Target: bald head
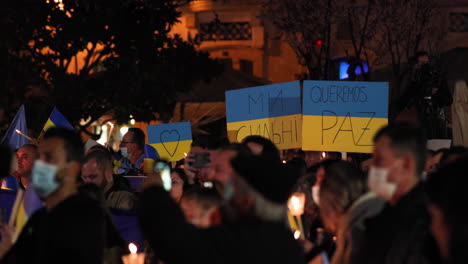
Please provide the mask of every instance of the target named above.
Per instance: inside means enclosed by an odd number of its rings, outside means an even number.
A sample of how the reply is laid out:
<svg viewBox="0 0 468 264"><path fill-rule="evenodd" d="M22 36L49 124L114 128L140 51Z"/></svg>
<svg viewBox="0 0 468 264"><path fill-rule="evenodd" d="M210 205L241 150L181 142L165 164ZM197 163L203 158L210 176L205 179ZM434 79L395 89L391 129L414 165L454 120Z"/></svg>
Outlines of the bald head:
<svg viewBox="0 0 468 264"><path fill-rule="evenodd" d="M17 172L20 177L24 177L28 179L31 177L33 165L34 165L35 160L39 158L37 146L32 144L25 144L17 150L16 155L18 165L18 169Z"/></svg>

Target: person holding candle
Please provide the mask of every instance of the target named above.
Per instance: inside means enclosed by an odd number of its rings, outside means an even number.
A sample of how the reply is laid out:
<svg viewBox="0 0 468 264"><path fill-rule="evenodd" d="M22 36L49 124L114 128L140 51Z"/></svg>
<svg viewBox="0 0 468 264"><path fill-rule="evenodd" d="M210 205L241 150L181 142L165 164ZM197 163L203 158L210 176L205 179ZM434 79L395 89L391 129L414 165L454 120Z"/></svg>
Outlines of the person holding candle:
<svg viewBox="0 0 468 264"><path fill-rule="evenodd" d="M1 263L91 263L102 264L105 241L105 215L104 210L98 202L78 192L76 181L80 173L83 156L83 147L80 136L74 132L63 128L50 128L44 135L43 140L39 148L39 159L35 163L33 168L31 185L44 203L45 207L35 212L29 219L19 236L16 242L7 252L2 251L0 255ZM0 242L0 248L5 249L11 241L4 239Z"/></svg>
<svg viewBox="0 0 468 264"><path fill-rule="evenodd" d="M159 175L150 176L140 199L139 218L141 230L151 246L164 262L169 263L289 263L304 263L304 257L301 248L286 225L287 200L297 179L297 172L292 171L285 165L278 162L272 162L264 157L251 155L237 155L231 161L232 173L224 185L225 217L219 226L202 229L197 228L186 221L182 211L169 195L162 187L162 182Z"/></svg>

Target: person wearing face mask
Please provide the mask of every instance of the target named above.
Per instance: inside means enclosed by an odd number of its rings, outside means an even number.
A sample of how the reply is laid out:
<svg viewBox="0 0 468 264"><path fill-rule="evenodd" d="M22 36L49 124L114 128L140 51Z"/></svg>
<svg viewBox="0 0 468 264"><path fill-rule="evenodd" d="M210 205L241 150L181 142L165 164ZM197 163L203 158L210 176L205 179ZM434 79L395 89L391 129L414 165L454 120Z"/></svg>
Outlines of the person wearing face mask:
<svg viewBox="0 0 468 264"><path fill-rule="evenodd" d="M129 209L133 209L136 201L136 197L130 184L126 178L121 175L112 175L112 159L110 153L102 151L95 151L86 155L82 168L81 177L84 183L91 183L97 185L104 195L106 207L110 208Z"/></svg>
<svg viewBox="0 0 468 264"><path fill-rule="evenodd" d="M421 176L425 166L426 152L426 142L424 132L419 128L407 123L397 123L383 128L374 137L374 146L372 164L369 169L368 180L368 185L371 191L386 201L383 210L375 217L368 220L366 224L366 231L364 236L365 242L357 263L440 263L440 257L437 253L437 247L429 229L430 219L426 206L426 198L421 180Z"/></svg>
<svg viewBox="0 0 468 264"><path fill-rule="evenodd" d="M118 174L127 175L139 175L142 171L142 165L144 160L144 156L145 134L141 129L137 128L129 128L127 133L123 137L120 143L120 153L122 157L120 160L120 165L118 169Z"/></svg>
<svg viewBox="0 0 468 264"><path fill-rule="evenodd" d="M289 170L286 165L268 160L264 157L251 155L245 156L239 155L232 159L230 163L233 169L232 174L226 182L224 189L224 196L225 207L229 207L231 211L228 218L225 218L219 226L202 229L195 227L186 221L182 212L178 205L162 187L162 181L158 175L153 175L148 177L147 185L140 198L139 218L141 230L153 249L165 263L290 263L304 263L304 258L299 245L295 240L291 231L286 225L287 200L297 179L297 172Z"/></svg>
<svg viewBox="0 0 468 264"><path fill-rule="evenodd" d="M15 244L11 247L11 240L4 237L1 243L1 263L102 263L105 235L105 212L98 202L78 192L77 185L77 179L80 174L81 164L83 157L83 147L80 136L74 132L63 128L50 128L44 135L43 140L39 148L39 158L33 166L32 177L30 185L44 202L45 207L35 212L29 219L19 236Z"/></svg>

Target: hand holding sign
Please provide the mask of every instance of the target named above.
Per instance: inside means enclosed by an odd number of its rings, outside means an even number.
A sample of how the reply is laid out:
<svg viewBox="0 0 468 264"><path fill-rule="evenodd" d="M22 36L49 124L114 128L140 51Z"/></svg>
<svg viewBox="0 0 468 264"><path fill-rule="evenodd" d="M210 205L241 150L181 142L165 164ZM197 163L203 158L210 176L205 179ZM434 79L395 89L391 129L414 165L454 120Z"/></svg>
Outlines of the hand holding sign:
<svg viewBox="0 0 468 264"><path fill-rule="evenodd" d="M159 154L161 159L169 161L176 161L180 160L184 158L184 154L190 151L191 144L192 142L192 138L190 122L183 122L181 123L175 123L152 125L147 127L148 133L149 144L155 148Z"/></svg>

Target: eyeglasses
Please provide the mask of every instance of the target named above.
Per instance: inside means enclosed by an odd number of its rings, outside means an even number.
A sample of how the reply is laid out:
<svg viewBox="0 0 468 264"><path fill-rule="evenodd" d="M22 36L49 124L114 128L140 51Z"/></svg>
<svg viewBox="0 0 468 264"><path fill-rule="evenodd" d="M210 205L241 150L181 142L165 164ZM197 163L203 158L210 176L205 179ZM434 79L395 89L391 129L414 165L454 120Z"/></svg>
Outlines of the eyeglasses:
<svg viewBox="0 0 468 264"><path fill-rule="evenodd" d="M123 141L119 142L122 144L126 144L137 143L135 142L128 142Z"/></svg>

